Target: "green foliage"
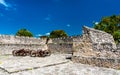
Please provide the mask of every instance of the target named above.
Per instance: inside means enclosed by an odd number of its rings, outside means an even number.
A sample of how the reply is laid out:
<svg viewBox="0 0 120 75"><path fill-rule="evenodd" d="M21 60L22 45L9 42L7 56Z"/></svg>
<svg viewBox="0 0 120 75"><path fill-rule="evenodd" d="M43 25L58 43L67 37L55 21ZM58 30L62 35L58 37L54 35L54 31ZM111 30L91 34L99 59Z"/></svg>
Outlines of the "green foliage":
<svg viewBox="0 0 120 75"><path fill-rule="evenodd" d="M117 44L120 42L120 31L115 31L113 34L115 41Z"/></svg>
<svg viewBox="0 0 120 75"><path fill-rule="evenodd" d="M50 38L55 38L64 37L68 37L67 33L63 30L55 30L50 33Z"/></svg>
<svg viewBox="0 0 120 75"><path fill-rule="evenodd" d="M29 37L33 37L33 34L29 31L26 29L20 29L16 34L16 36L22 36Z"/></svg>
<svg viewBox="0 0 120 75"><path fill-rule="evenodd" d="M98 24L94 24L94 28L97 29L104 31L112 35L113 35L114 39L116 43L120 42L120 15L116 16L117 15L111 15L113 16L103 17L102 19Z"/></svg>

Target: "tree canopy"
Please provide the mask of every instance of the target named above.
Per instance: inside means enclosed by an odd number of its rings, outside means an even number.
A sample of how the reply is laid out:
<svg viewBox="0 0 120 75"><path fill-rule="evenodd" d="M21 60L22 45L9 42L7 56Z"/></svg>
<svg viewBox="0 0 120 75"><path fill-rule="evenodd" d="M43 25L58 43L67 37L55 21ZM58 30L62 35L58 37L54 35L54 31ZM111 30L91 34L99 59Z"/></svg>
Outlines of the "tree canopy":
<svg viewBox="0 0 120 75"><path fill-rule="evenodd" d="M68 37L67 33L63 30L55 30L50 33L50 38L55 38L64 37Z"/></svg>
<svg viewBox="0 0 120 75"><path fill-rule="evenodd" d="M111 15L113 16L103 17L99 23L98 24L94 24L94 28L100 30L104 31L112 35L113 35L114 39L117 44L120 42L120 15L116 16L117 15Z"/></svg>
<svg viewBox="0 0 120 75"><path fill-rule="evenodd" d="M29 30L25 29L21 29L17 31L19 32L16 33L16 36L22 36L29 37L33 37L33 35Z"/></svg>

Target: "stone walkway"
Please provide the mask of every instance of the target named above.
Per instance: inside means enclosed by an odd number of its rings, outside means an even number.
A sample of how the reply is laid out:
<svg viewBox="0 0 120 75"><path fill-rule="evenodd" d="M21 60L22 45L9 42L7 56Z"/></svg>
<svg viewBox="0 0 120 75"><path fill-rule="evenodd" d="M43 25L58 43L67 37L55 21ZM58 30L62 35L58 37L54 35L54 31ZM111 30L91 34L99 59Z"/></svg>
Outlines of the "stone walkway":
<svg viewBox="0 0 120 75"><path fill-rule="evenodd" d="M19 71L30 70L36 68L34 69L39 68L46 66L57 64L68 62L69 61L65 59L65 56L61 55L63 56L59 55L50 55L52 56L44 57L28 57L30 56L23 57L19 56L19 57L8 56L4 56L0 57L3 59L0 59L0 64L1 62L0 67L5 69L6 70L10 73L18 72Z"/></svg>
<svg viewBox="0 0 120 75"><path fill-rule="evenodd" d="M65 59L65 55L52 55L49 57L42 58L38 57L28 57L30 56L25 57L21 57L5 56L0 56L0 75L120 75L120 71L118 70L110 69L95 67L87 65L80 64L76 63L71 62L73 61L67 60Z"/></svg>

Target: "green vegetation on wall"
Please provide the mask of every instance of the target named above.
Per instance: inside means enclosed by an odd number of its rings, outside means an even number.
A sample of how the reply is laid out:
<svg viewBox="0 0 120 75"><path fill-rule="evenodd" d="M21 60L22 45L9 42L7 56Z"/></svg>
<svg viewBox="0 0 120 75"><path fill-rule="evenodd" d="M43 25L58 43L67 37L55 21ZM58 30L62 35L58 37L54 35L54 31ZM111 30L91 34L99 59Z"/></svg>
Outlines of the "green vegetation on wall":
<svg viewBox="0 0 120 75"><path fill-rule="evenodd" d="M94 24L94 28L100 30L104 31L112 35L113 35L114 39L117 45L120 41L120 15L116 16L117 15L111 15L113 16L103 17L99 23L98 24Z"/></svg>

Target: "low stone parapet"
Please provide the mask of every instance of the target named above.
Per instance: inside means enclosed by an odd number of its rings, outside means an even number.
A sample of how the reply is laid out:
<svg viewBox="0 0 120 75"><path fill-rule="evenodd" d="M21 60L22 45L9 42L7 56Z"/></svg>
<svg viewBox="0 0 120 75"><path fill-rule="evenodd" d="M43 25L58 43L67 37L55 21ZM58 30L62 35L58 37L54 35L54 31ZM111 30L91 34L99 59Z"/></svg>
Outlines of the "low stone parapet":
<svg viewBox="0 0 120 75"><path fill-rule="evenodd" d="M98 57L100 58L92 57L85 57L77 56L73 56L72 59L72 61L78 63L87 64L95 66L102 67L110 68L119 69L120 67L120 58L104 58Z"/></svg>
<svg viewBox="0 0 120 75"><path fill-rule="evenodd" d="M8 54L6 55L12 54L12 51L15 50L24 49L35 50L39 50L39 49L43 50L47 50L48 48L46 44L0 44L0 55L4 55Z"/></svg>

